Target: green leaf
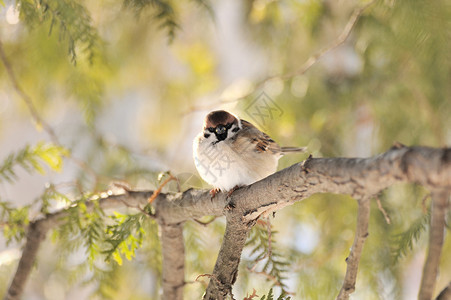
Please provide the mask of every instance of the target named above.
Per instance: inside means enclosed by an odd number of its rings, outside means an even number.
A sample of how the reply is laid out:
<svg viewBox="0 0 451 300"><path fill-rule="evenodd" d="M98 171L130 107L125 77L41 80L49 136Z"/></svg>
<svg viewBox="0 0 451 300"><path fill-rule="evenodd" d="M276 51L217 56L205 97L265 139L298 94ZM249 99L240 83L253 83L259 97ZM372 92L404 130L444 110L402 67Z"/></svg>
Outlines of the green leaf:
<svg viewBox="0 0 451 300"><path fill-rule="evenodd" d="M28 172L36 171L41 174L45 174L45 170L43 167L43 163L55 171L61 171L63 164L63 158L69 155L69 151L63 147L50 143L39 142L35 147L26 146L22 149L16 152L9 154L0 166L0 181L4 180L12 182L16 179L15 167L20 166Z"/></svg>
<svg viewBox="0 0 451 300"><path fill-rule="evenodd" d="M430 211L417 219L413 222L409 228L405 231L394 236L394 243L393 258L396 264L403 256L408 255L408 252L412 250L415 242L420 238L423 232L425 232L428 225L430 221Z"/></svg>
<svg viewBox="0 0 451 300"><path fill-rule="evenodd" d="M269 275L274 279L272 283L273 286L278 285L282 290L282 295L287 295L287 287L284 281L287 277L285 275L288 270L289 263L276 246L275 241L275 236L278 232L273 230L269 220L258 222L252 229L250 236L246 243L246 246L251 246L250 256L256 257L250 263L254 265L251 269L254 269L256 263L263 266L259 267L260 271ZM267 299L272 299L272 291L267 297Z"/></svg>
<svg viewBox="0 0 451 300"><path fill-rule="evenodd" d="M113 260L117 262L118 265L122 265L123 261L121 256L119 252L113 252L112 255Z"/></svg>
<svg viewBox="0 0 451 300"><path fill-rule="evenodd" d="M33 152L53 170L59 172L62 170L63 162L63 158L69 155L69 151L63 147L58 145L50 144L46 144L41 142L37 144L35 148L33 148Z"/></svg>
<svg viewBox="0 0 451 300"><path fill-rule="evenodd" d="M76 64L78 48L88 52L88 61L92 61L94 54L100 43L100 39L96 29L92 25L92 20L88 10L81 4L77 1L69 0L40 0L38 4L34 1L21 1L19 6L21 18L30 29L34 29L39 26L48 26L50 35L57 31L60 40L67 42L67 50L72 63Z"/></svg>
<svg viewBox="0 0 451 300"><path fill-rule="evenodd" d="M154 18L160 22L160 28L167 30L167 32L170 42L175 38L176 31L179 27L173 5L170 1L164 0L124 0L124 7L127 8L132 9L138 17L142 14L144 10L150 7Z"/></svg>
<svg viewBox="0 0 451 300"><path fill-rule="evenodd" d="M26 233L25 230L29 223L29 206L25 206L17 208L13 208L9 202L0 202L0 222L3 226L2 227L4 236L6 240L7 245L13 241L20 242L24 238Z"/></svg>
<svg viewBox="0 0 451 300"><path fill-rule="evenodd" d="M110 245L110 248L102 252L107 255L106 257L106 262L112 259L120 265L122 264L122 254L127 260L131 260L135 255L135 251L142 246L142 243L145 232L142 226L145 216L144 214L127 215L123 215L116 212L113 217L112 217L116 224L107 227L107 236L106 243Z"/></svg>

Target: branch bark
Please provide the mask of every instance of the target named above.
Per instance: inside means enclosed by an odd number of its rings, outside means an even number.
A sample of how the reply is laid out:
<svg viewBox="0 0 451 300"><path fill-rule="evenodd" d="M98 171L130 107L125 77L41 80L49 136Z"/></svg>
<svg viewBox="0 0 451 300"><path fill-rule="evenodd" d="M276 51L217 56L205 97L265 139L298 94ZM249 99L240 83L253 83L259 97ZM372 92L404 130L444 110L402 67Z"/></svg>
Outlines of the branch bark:
<svg viewBox="0 0 451 300"><path fill-rule="evenodd" d="M422 277L418 299L421 300L428 300L432 299L437 276L444 239L445 221L448 205L449 191L439 191L437 192L433 192L432 199L431 220L429 238L428 253L424 267Z"/></svg>
<svg viewBox="0 0 451 300"><path fill-rule="evenodd" d="M48 230L48 226L43 221L39 220L31 223L28 228L27 237L26 243L17 269L9 288L8 292L4 299L7 300L13 300L20 299L23 291L23 288L26 283L28 279L35 262L35 258L39 249L41 243L45 238L46 234Z"/></svg>
<svg viewBox="0 0 451 300"><path fill-rule="evenodd" d="M183 235L183 227L182 223L169 225L160 223L163 262L162 273L162 283L164 299L183 300L183 288L185 283L184 272L184 263L185 255Z"/></svg>
<svg viewBox="0 0 451 300"><path fill-rule="evenodd" d="M153 203L156 212L155 216L162 227L172 225L176 227L162 228L162 232L169 232L161 239L168 239L163 246L183 243L180 232L180 223L207 215L219 216L226 215L227 225L224 240L210 281L218 281L208 285L206 299L221 299L226 291L230 295L231 287L235 281L241 253L247 233L255 220L261 216L304 199L316 193L327 193L348 194L357 199L365 199L398 182L411 182L420 184L433 191L451 191L451 148L441 149L425 147L411 147L397 146L378 156L367 158L309 158L304 162L293 165L249 186L238 189L228 199L226 193L218 193L212 201L209 192L204 190L191 190L176 194L168 194L160 193ZM30 273L40 244L46 234L37 239L30 231L45 232L60 225L68 213L65 209L33 221L28 232L25 251L28 243L33 251L24 252L20 260L18 268L5 299L19 299L23 293L26 280ZM153 191L139 192L130 191L121 195L113 195L99 200L99 204L102 209L116 209L133 206L137 207L146 205ZM180 294L181 278L174 281L165 281L167 285L164 292L173 290ZM173 265L181 267L182 263L170 262L171 257L166 257L163 266L169 268ZM361 225L361 233L357 233L356 238L360 241L366 232L365 227ZM366 209L360 213L362 219L369 213ZM92 209L93 205L87 204L88 209ZM42 227L38 230L31 226ZM173 230L179 233L171 235ZM165 294L163 299L170 299Z"/></svg>
<svg viewBox="0 0 451 300"><path fill-rule="evenodd" d="M227 220L225 234L213 272L212 278L210 281L203 299L210 300L224 300L229 293L233 300L232 287L236 280L242 251L244 247L248 234L255 222L243 222L242 217L242 212L236 213L233 208L229 208L226 217Z"/></svg>
<svg viewBox="0 0 451 300"><path fill-rule="evenodd" d="M337 295L337 300L342 300L349 299L349 295L355 291L355 287L357 276L358 267L364 243L368 235L368 226L370 214L370 198L364 198L358 201L358 211L355 238L351 249L350 254L346 259L347 264L347 268L346 273L343 284L338 296Z"/></svg>

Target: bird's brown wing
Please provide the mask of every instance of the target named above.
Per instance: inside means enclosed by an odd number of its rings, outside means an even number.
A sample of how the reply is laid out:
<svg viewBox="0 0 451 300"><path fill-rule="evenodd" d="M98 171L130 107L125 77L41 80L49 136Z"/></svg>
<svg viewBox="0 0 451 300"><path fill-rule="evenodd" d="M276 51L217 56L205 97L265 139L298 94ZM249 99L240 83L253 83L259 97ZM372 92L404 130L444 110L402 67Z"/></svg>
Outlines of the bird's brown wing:
<svg viewBox="0 0 451 300"><path fill-rule="evenodd" d="M265 133L261 131L249 122L241 119L242 128L235 141L235 146L236 144L241 151L245 150L249 147L256 152L260 153L264 153L273 154L281 153L281 149L279 145Z"/></svg>

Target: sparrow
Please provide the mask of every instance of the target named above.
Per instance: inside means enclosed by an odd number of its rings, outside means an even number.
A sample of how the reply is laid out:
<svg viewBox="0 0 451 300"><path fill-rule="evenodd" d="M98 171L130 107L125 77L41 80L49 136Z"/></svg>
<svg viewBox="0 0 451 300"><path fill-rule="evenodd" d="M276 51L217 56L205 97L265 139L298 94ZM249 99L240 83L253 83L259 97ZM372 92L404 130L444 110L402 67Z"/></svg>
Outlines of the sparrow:
<svg viewBox="0 0 451 300"><path fill-rule="evenodd" d="M276 172L279 160L284 154L294 152L304 152L307 148L285 147L281 147L272 139L266 134L247 121L240 119L233 114L223 110L217 110L209 113L205 118L202 131L196 137L193 142L193 154L195 165L202 179L215 188L211 190L212 199L219 190L224 191L229 191L229 196L236 188L251 184L264 178Z"/></svg>

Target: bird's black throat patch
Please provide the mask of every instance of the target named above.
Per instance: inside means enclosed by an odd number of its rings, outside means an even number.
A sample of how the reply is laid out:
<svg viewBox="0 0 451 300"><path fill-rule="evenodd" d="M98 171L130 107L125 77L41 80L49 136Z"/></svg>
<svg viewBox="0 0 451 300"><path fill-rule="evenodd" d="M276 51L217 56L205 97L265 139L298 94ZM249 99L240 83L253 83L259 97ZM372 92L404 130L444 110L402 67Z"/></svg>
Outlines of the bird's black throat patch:
<svg viewBox="0 0 451 300"><path fill-rule="evenodd" d="M221 134L215 133L216 137L219 143L220 140L221 141L225 140L226 139L228 134L228 130L225 131L225 132Z"/></svg>

